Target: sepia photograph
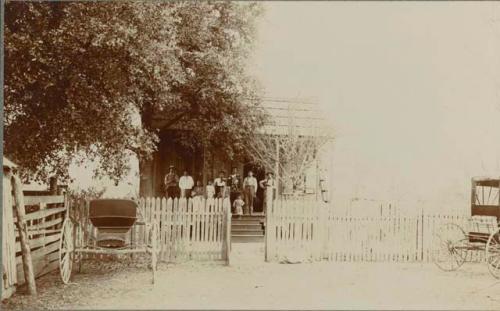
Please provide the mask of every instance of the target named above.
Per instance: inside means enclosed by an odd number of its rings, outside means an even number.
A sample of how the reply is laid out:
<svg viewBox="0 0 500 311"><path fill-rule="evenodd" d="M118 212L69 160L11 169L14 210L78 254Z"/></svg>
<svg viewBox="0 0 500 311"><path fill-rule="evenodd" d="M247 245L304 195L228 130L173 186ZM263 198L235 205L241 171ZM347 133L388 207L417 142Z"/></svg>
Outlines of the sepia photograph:
<svg viewBox="0 0 500 311"><path fill-rule="evenodd" d="M11 311L34 310L500 310L500 1L241 1L174 0L42 1L1 0L1 94L3 113L2 276L1 309Z"/></svg>

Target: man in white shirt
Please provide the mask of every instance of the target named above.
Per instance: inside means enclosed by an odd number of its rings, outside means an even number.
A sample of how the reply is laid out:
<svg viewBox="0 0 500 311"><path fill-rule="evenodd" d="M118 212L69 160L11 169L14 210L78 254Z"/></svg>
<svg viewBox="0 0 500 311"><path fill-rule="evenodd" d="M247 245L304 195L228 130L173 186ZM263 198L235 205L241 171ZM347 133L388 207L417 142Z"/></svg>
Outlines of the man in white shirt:
<svg viewBox="0 0 500 311"><path fill-rule="evenodd" d="M194 185L194 181L192 177L188 175L188 171L184 170L183 176L180 177L179 182L179 186L181 193L181 198L187 198L191 196L191 191Z"/></svg>
<svg viewBox="0 0 500 311"><path fill-rule="evenodd" d="M253 209L254 199L256 195L257 187L257 181L255 177L253 177L253 172L249 171L243 182L243 188L245 200L244 211L245 214L253 214Z"/></svg>

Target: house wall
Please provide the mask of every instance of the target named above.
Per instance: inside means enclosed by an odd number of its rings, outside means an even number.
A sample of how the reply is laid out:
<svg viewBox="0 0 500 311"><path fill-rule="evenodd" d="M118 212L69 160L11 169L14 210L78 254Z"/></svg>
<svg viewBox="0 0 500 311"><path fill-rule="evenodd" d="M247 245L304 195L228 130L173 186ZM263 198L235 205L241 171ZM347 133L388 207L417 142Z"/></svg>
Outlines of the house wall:
<svg viewBox="0 0 500 311"><path fill-rule="evenodd" d="M165 195L163 181L165 176L168 172L170 165L175 165L177 174L181 176L185 168L193 178L195 182L199 180L206 186L208 180L212 180L219 175L220 170L226 171L226 176L230 174L233 167L236 167L239 175L243 176L244 170L244 164L240 162L226 159L218 155L216 151L211 153L202 149L194 150L187 149L174 142L170 133L163 133L160 137L159 150L155 152L152 160L144 165L142 180L144 187L141 192L147 196L161 196Z"/></svg>
<svg viewBox="0 0 500 311"><path fill-rule="evenodd" d="M203 185L206 185L208 180L212 180L219 175L220 170L224 170L227 176L231 174L232 168L236 168L238 173L242 178L246 175L248 170L252 169L258 180L264 179L264 171L260 172L259 169L250 163L246 163L239 161L232 161L218 154L216 150L211 152L202 149L193 151L176 144L172 137L165 133L160 136L160 141L158 151L154 154L153 159L143 171L144 175L141 177L146 189L141 192L143 196L165 196L163 181L170 165L174 165L177 169L177 173L180 177L186 168L195 181L201 180ZM319 154L318 162L311 166L306 173L306 192L310 194L319 194L319 187L318 183L320 178L325 179L328 186L331 186L329 167L331 160L331 155L329 147L325 147ZM287 192L282 184L279 188L279 193ZM261 196L258 191L258 196Z"/></svg>

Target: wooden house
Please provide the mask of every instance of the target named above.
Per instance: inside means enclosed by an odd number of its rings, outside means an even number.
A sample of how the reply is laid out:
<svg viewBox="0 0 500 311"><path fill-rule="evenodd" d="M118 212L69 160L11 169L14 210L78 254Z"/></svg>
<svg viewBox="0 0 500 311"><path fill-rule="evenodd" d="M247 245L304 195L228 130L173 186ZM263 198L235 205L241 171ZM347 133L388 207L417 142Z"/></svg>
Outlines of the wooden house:
<svg viewBox="0 0 500 311"><path fill-rule="evenodd" d="M227 176L235 169L240 176L246 176L251 169L258 180L264 179L265 170L249 160L237 161L227 158L214 152L210 154L201 148L197 150L190 150L175 142L174 133L183 129L160 130L160 140L158 149L153 155L153 159L142 167L141 186L140 192L144 196L165 196L163 183L164 177L167 173L170 165L175 166L178 176L182 174L183 170L187 170L195 181L202 181L204 186L208 181L218 177L219 171L224 170ZM302 135L315 135L321 127L324 127L324 121L320 110L312 103L297 100L265 98L262 106L271 117L271 122L260 129L262 135L286 135L291 125L289 121L293 119L293 126L299 129ZM158 115L155 120L155 127L161 129L169 119ZM256 213L262 210L261 204L263 197L263 192L259 188L257 195ZM316 187L309 186L308 192L317 193ZM283 187L279 187L279 193L283 193ZM317 179L317 176L311 176L310 179ZM316 182L309 182L308 184L316 185Z"/></svg>

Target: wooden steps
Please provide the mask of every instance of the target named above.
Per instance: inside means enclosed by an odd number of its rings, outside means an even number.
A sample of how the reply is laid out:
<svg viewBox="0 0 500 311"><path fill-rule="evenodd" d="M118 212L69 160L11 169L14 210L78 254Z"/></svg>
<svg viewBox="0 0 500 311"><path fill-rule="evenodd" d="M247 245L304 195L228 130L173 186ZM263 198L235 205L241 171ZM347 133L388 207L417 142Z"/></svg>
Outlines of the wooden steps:
<svg viewBox="0 0 500 311"><path fill-rule="evenodd" d="M235 243L240 243L263 242L264 240L264 231L265 215L245 215L239 216L233 215L231 223L231 241Z"/></svg>

